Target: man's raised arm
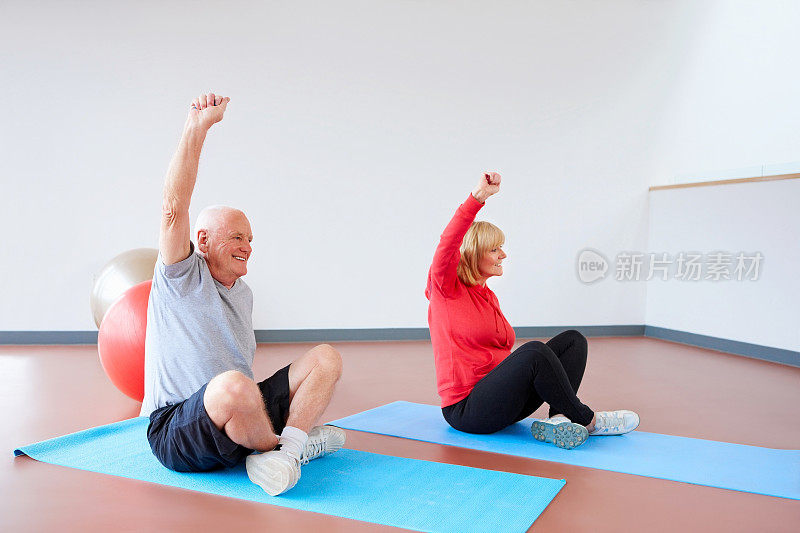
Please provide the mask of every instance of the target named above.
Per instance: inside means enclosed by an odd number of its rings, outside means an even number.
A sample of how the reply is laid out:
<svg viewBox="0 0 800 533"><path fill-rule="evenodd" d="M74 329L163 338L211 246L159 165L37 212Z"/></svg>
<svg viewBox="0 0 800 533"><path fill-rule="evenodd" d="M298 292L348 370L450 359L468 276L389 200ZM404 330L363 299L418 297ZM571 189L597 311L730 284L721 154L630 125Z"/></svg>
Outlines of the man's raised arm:
<svg viewBox="0 0 800 533"><path fill-rule="evenodd" d="M210 93L196 98L192 103L178 148L171 161L163 190L162 215L159 242L159 248L163 261L167 265L179 262L188 257L190 250L190 231L189 206L197 175L199 160L202 148L207 132L213 124L221 121L230 98L219 96Z"/></svg>

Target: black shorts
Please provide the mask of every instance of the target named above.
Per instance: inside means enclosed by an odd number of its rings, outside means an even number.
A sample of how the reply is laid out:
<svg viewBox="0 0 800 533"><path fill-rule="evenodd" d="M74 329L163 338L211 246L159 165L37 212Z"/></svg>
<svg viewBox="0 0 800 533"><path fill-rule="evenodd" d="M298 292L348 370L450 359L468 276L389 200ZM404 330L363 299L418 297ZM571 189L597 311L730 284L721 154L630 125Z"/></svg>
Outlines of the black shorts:
<svg viewBox="0 0 800 533"><path fill-rule="evenodd" d="M211 420L205 408L203 399L207 384L184 401L157 409L151 413L147 434L151 449L160 462L169 469L182 472L196 472L232 467L242 461L254 451L232 441L223 431L218 429ZM289 365L258 384L267 413L276 435L280 435L285 426L289 411L290 393L288 374Z"/></svg>

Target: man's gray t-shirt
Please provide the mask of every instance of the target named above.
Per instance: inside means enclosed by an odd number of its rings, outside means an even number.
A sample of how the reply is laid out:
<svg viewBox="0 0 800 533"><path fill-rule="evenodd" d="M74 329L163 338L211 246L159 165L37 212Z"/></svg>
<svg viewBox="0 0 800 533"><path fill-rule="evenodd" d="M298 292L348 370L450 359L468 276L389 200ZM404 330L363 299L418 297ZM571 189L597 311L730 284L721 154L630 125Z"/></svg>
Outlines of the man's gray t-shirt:
<svg viewBox="0 0 800 533"><path fill-rule="evenodd" d="M238 370L253 379L252 366L256 345L252 321L253 298L251 289L239 278L230 290L212 277L204 258L195 253L192 245L189 257L175 264L165 265L160 255L156 263L148 307L145 349L145 393L140 415L147 416L155 409L185 400L218 374L230 370Z"/></svg>

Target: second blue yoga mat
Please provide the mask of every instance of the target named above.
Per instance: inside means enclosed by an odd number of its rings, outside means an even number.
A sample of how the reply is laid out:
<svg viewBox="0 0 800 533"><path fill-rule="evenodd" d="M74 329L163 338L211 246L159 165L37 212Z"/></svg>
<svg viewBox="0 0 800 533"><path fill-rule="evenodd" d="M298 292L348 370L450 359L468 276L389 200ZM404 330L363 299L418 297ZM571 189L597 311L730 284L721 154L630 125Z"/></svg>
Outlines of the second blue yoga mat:
<svg viewBox="0 0 800 533"><path fill-rule="evenodd" d="M272 498L248 480L244 466L206 473L177 473L164 468L153 456L146 439L147 417L140 417L25 446L15 451L16 455L25 454L38 460L64 466L141 480L198 491L420 531L443 532L526 531L562 488L564 481L377 454L345 449L313 461L302 467L302 475L298 485L283 495Z"/></svg>
<svg viewBox="0 0 800 533"><path fill-rule="evenodd" d="M342 428L407 438L423 441L563 463L624 473L800 500L800 450L781 450L636 431L622 436L591 437L581 446L572 450L565 450L534 440L529 429L532 420L519 422L495 434L481 435L462 433L451 428L443 418L440 407L399 401L331 422Z"/></svg>

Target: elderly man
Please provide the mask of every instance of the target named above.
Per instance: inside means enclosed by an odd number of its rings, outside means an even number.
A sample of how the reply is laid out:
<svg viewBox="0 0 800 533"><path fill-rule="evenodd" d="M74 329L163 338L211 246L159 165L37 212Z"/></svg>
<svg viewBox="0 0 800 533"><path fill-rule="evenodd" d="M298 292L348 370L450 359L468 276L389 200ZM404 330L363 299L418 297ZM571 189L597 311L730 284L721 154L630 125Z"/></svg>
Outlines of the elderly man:
<svg viewBox="0 0 800 533"><path fill-rule="evenodd" d="M255 382L252 367L256 344L252 321L253 294L243 280L252 251L250 223L242 211L218 205L202 210L196 222L196 249L190 239L189 206L196 179L200 153L208 130L223 118L229 99L210 93L193 100L178 149L171 162L164 187L159 248L148 309L145 367L145 393L141 414L150 416L148 439L152 450L161 463L173 470L194 472L230 467L245 460L249 478L272 496L293 488L300 476L300 465L316 457L339 450L344 442L344 430L331 426L313 426L328 404L342 371L341 355L329 345L318 346L262 382Z"/></svg>

